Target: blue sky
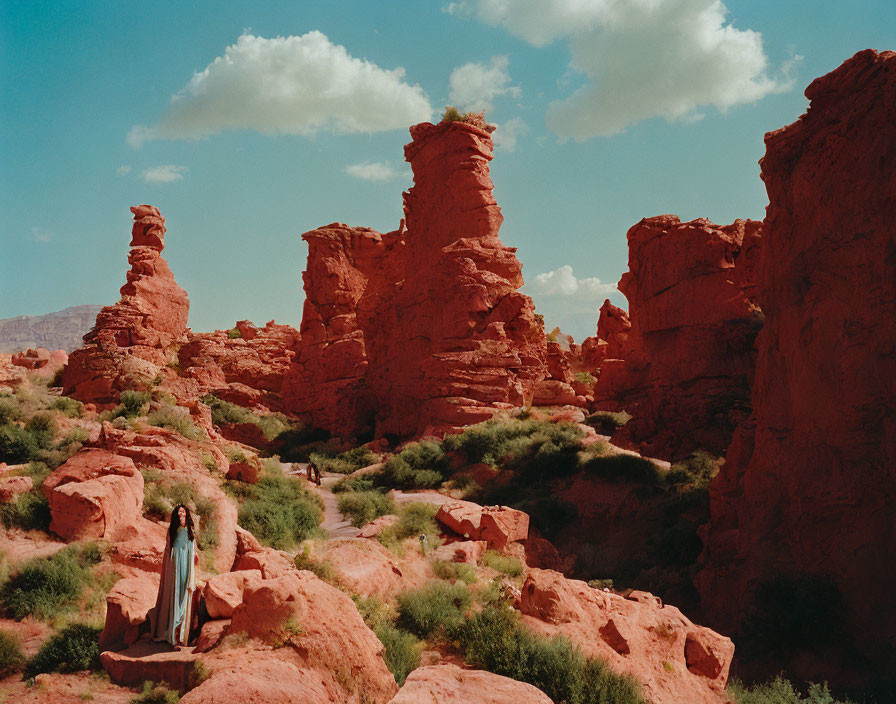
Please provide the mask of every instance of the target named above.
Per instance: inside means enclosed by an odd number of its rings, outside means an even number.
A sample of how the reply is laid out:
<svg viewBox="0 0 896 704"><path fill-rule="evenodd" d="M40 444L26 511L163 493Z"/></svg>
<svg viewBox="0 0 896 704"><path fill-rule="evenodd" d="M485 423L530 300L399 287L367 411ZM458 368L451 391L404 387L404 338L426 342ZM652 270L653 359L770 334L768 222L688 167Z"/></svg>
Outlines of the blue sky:
<svg viewBox="0 0 896 704"><path fill-rule="evenodd" d="M896 2L876 0L855 3L685 0L484 0L389 2L334 0L323 2L55 2L5 0L0 6L0 231L0 318L48 313L74 304L113 304L124 281L132 205L147 202L160 208L169 226L165 255L191 302L190 327L199 331L230 327L238 319L299 324L306 251L300 233L336 221L388 231L398 227L402 191L412 184L402 150L410 123L438 118L447 103L482 108L502 138L491 166L496 196L505 216L501 240L517 248L529 292L550 328L557 324L580 340L593 332L603 298L626 305L614 286L627 266L626 230L643 217L669 213L727 224L739 217L762 219L767 201L757 162L764 153L763 134L792 122L806 109L805 86L862 49L896 49Z"/></svg>

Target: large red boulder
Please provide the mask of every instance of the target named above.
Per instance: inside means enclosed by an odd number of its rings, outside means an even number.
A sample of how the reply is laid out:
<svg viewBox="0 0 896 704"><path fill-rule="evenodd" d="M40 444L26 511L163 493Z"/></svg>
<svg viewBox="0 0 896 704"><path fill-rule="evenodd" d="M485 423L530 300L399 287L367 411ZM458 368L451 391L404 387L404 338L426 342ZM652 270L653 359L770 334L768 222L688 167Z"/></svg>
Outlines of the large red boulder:
<svg viewBox="0 0 896 704"><path fill-rule="evenodd" d="M386 702L396 693L397 686L382 657L383 645L372 631L367 627L350 597L306 571L298 572L294 570L277 577L246 585L242 603L234 612L229 633L246 633L252 638L275 644L289 642L289 651L297 656L301 667L317 672L332 701L360 702L362 694L371 702Z"/></svg>
<svg viewBox="0 0 896 704"><path fill-rule="evenodd" d="M400 691L388 704L468 704L474 702L478 704L552 704L552 700L543 692L532 685L485 671L463 669L452 663L442 663L418 668L411 672Z"/></svg>
<svg viewBox="0 0 896 704"><path fill-rule="evenodd" d="M801 679L827 679L840 684L857 684L896 670L896 650L891 646L896 627L896 610L889 608L896 588L893 497L896 493L896 294L896 239L893 226L896 142L892 107L896 98L896 52L862 51L805 89L811 107L796 123L766 135L766 155L760 163L769 198L758 270L758 291L766 322L757 340L759 355L752 392L753 417L739 431L728 452L726 464L710 489L712 518L706 530L703 569L695 580L711 623L730 631L754 617L762 601L752 597L771 586L792 592L796 609L812 598L818 609L802 627L812 634L820 623L833 637L821 644L813 634L791 646L791 662L775 661Z"/></svg>
<svg viewBox="0 0 896 704"><path fill-rule="evenodd" d="M474 541L484 540L490 548L501 550L510 543L526 540L529 532L529 516L524 512L504 506L483 506L467 501L453 501L441 506L436 516L437 521L457 534Z"/></svg>
<svg viewBox="0 0 896 704"><path fill-rule="evenodd" d="M41 490L49 501L52 519L49 529L66 540L93 538L112 539L118 531L136 520L140 515L143 502L143 477L130 458L100 448L87 448L80 451L47 477L41 485Z"/></svg>
<svg viewBox="0 0 896 704"><path fill-rule="evenodd" d="M176 283L167 262L161 256L166 231L164 219L155 206L141 205L130 208L134 216L127 281L121 289L121 298L118 303L103 308L97 316L95 327L83 337L86 346L72 352L62 375L64 393L85 402L109 403L117 400L120 390L148 387L159 374L161 368L177 361L175 345L184 339L189 308L187 294Z"/></svg>
<svg viewBox="0 0 896 704"><path fill-rule="evenodd" d="M328 561L333 565L334 573L340 584L363 596L377 596L384 599L392 599L403 591L419 587L435 577L429 560L414 551L408 551L400 558L376 541L358 537L328 540L317 552L317 556Z"/></svg>
<svg viewBox="0 0 896 704"><path fill-rule="evenodd" d="M623 319L608 325L607 335L615 335L613 354L624 354L624 375L615 367L605 376L602 367L594 402L609 401L633 416L613 440L640 449L644 454L671 460L682 459L698 448L722 455L729 444L735 427L749 415L749 381L756 361L752 346L762 323L762 315L755 301L754 268L761 236L761 222L738 220L730 226L718 226L704 219L683 223L673 214L644 219L628 231L629 269L622 277L618 286L628 299L631 330L625 334Z"/></svg>
<svg viewBox="0 0 896 704"><path fill-rule="evenodd" d="M372 230L335 224L305 234L309 247L309 262L304 277L306 295L301 342L295 364L283 386L288 408L333 431L349 436L373 429L379 435L438 434L492 417L496 409L522 405L538 380L547 376L545 339L531 300L516 290L524 283L514 249L503 246L497 236L503 218L493 197L488 168L493 146L489 130L467 122L447 122L436 125L425 123L410 128L413 141L404 148L414 173L415 185L405 195L405 219L398 230L383 235Z"/></svg>
<svg viewBox="0 0 896 704"><path fill-rule="evenodd" d="M278 409L282 406L280 397L285 373L289 367L299 340L299 333L294 327L269 322L261 329L247 321L240 321L235 328L241 335L237 338L224 331L208 333L189 333L187 341L178 349L178 362L182 377L195 383L195 394L210 393L226 400L260 408ZM255 441L265 442L256 436Z"/></svg>
<svg viewBox="0 0 896 704"><path fill-rule="evenodd" d="M116 649L133 644L140 636L140 628L146 619L149 611L155 606L159 585L159 577L152 573L140 572L132 577L127 577L116 582L106 597L106 614L104 627L99 638L99 646L101 650Z"/></svg>
<svg viewBox="0 0 896 704"><path fill-rule="evenodd" d="M262 575L260 570L241 570L213 576L207 581L203 592L208 613L211 618L231 618L235 609L243 602L243 594L247 586L261 581Z"/></svg>
<svg viewBox="0 0 896 704"><path fill-rule="evenodd" d="M566 579L562 574L550 570L530 569L522 589L520 607L525 625L547 636L562 635L568 638L588 656L604 660L615 672L634 676L642 685L646 698L654 704L729 704L726 686L734 646L730 639L691 622L675 607L660 604L658 599L645 593L637 600L589 587L584 581Z"/></svg>

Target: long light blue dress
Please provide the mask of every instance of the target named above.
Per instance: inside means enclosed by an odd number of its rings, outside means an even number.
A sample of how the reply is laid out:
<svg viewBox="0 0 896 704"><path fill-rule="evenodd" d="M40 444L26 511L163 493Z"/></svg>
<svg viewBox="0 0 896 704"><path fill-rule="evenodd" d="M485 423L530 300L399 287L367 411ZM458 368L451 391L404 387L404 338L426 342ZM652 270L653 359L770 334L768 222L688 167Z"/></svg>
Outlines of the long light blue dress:
<svg viewBox="0 0 896 704"><path fill-rule="evenodd" d="M192 601L195 585L193 572L195 544L189 538L188 530L184 527L179 527L173 545L169 545L167 538L162 568L159 592L156 605L153 629L153 635L156 640L164 640L173 645L187 643L192 617Z"/></svg>

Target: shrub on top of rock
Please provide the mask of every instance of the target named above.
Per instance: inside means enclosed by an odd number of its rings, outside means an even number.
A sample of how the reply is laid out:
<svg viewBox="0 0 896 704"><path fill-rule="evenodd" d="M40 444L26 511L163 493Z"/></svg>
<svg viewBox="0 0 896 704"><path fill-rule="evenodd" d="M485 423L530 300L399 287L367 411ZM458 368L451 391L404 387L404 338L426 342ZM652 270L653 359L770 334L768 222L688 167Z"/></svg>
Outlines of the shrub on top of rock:
<svg viewBox="0 0 896 704"><path fill-rule="evenodd" d="M438 487L450 476L451 466L439 443L430 441L409 444L404 450L387 461L380 476L381 482L390 487L405 489L429 489Z"/></svg>
<svg viewBox="0 0 896 704"><path fill-rule="evenodd" d="M279 549L287 549L309 537L322 519L320 500L313 496L294 479L276 475L263 476L256 485L246 485L245 490L246 497L239 509L238 516L239 525L252 533L264 544Z"/></svg>

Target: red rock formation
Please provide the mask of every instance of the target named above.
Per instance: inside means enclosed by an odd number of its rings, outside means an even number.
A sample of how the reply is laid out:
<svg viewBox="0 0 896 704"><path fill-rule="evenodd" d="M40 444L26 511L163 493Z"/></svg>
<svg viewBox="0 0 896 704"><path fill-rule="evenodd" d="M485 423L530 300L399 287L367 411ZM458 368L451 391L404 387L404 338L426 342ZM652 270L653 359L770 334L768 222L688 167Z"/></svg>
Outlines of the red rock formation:
<svg viewBox="0 0 896 704"><path fill-rule="evenodd" d="M49 502L52 519L50 530L66 540L97 538L112 539L120 529L133 522L139 516L143 502L144 479L131 459L100 449L83 449L47 477L40 487Z"/></svg>
<svg viewBox="0 0 896 704"><path fill-rule="evenodd" d="M455 533L471 540L484 540L490 548L501 550L509 543L526 540L529 532L529 516L524 512L504 506L490 506L484 507L472 502L464 501L454 501L441 506L436 516L437 521Z"/></svg>
<svg viewBox="0 0 896 704"><path fill-rule="evenodd" d="M722 228L702 218L685 224L673 215L645 219L629 230L629 271L622 275L619 287L629 300L631 329L624 341L624 320L616 324L615 352L626 352L623 381L618 378L619 370L608 365L605 379L603 367L595 399L610 398L633 417L613 440L640 448L645 454L666 459L680 459L699 447L721 455L729 445L735 426L749 414L749 378L755 363L753 343L762 321L760 310L750 298L754 291L753 271L762 223L740 220Z"/></svg>
<svg viewBox="0 0 896 704"><path fill-rule="evenodd" d="M602 410L619 410L618 398L625 385L625 363L632 351L630 342L632 325L626 311L612 304L607 298L600 309L596 336L585 339L582 344L582 366L598 377L593 392L595 404Z"/></svg>
<svg viewBox="0 0 896 704"><path fill-rule="evenodd" d="M316 555L332 564L340 584L365 597L374 596L391 601L401 592L423 586L428 581L435 577L429 559L418 551L409 550L400 558L377 541L361 538L330 539L317 550Z"/></svg>
<svg viewBox="0 0 896 704"><path fill-rule="evenodd" d="M336 223L302 234L309 247L307 270L303 274L305 297L301 328L301 341L298 346L294 364L284 381L284 393L287 409L302 415L313 425L335 433L353 435L372 429L377 403L376 398L369 392L366 378L367 364L364 334L358 325L356 309L370 276L381 276L387 254L395 255L395 247L384 244L384 236L368 228L353 228Z"/></svg>
<svg viewBox="0 0 896 704"><path fill-rule="evenodd" d="M485 671L464 669L450 663L442 663L418 668L412 671L402 688L388 704L465 704L472 701L478 704L552 704L552 700L540 690L531 685Z"/></svg>
<svg viewBox="0 0 896 704"><path fill-rule="evenodd" d="M896 238L893 227L896 144L892 107L896 98L896 53L867 51L857 54L833 72L814 81L804 92L811 102L808 112L792 125L766 135L767 153L760 163L769 198L757 282L766 323L757 341L759 355L752 392L753 417L738 433L729 450L726 465L711 487L711 519L705 535L704 568L696 580L706 611L718 625L731 631L740 623L758 585L773 576L833 579L845 599L841 607L831 601L828 612L813 615L831 633L839 622L847 631L833 642L834 651L823 654L810 643L792 653L792 663L775 662L800 678L849 682L849 672L858 679L896 672L892 635L896 632L896 610L889 608L895 589L893 497L896 493L896 322ZM864 676L854 664L856 654L868 661Z"/></svg>
<svg viewBox="0 0 896 704"><path fill-rule="evenodd" d="M658 603L658 599L644 592L633 592L629 598L589 587L585 582L565 579L562 574L549 570L529 569L522 590L520 607L525 625L545 635L565 635L588 656L604 660L616 672L632 675L641 683L646 698L655 704L726 704L730 701L725 688L734 648L730 639L691 622L675 607Z"/></svg>
<svg viewBox="0 0 896 704"><path fill-rule="evenodd" d="M258 408L279 410L281 406L280 396L284 375L291 363L300 335L294 327L269 322L261 329L246 321L239 321L235 327L242 335L233 339L225 330L209 333L189 334L187 342L178 350L178 361L182 377L195 383L194 394L199 395L209 393L228 401Z"/></svg>
<svg viewBox="0 0 896 704"><path fill-rule="evenodd" d="M377 435L437 434L489 418L496 409L519 405L546 373L544 337L531 300L516 290L524 283L514 249L502 246L497 233L503 218L492 194L487 162L493 157L490 131L466 122L447 122L436 125L425 123L411 127L412 142L404 150L414 172L415 184L405 195L406 226L385 235L335 224L306 234L310 253L305 280L306 298L301 347L287 385L294 412L306 412L314 422L342 435L354 435L369 429L373 420Z"/></svg>
<svg viewBox="0 0 896 704"><path fill-rule="evenodd" d="M131 267L127 275L127 282L121 289L121 300L113 306L104 307L97 316L95 327L83 338L87 346L74 351L70 356L62 380L65 394L86 402L114 402L122 389L147 387L158 374L160 367L176 361L176 347L185 335L189 308L188 296L176 283L167 263L160 254L164 248L165 223L157 208L147 205L131 207L134 218L128 261Z"/></svg>

